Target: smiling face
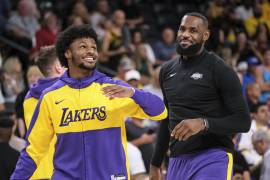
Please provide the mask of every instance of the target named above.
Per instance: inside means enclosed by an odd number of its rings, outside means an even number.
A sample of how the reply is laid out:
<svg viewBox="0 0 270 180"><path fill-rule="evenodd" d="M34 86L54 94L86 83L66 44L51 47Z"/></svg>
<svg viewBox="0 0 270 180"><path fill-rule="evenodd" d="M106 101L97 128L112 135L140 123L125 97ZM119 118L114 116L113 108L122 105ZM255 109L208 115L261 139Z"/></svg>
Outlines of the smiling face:
<svg viewBox="0 0 270 180"><path fill-rule="evenodd" d="M187 16L184 16L179 27L179 29L177 35L177 52L182 55L187 56L192 56L197 54L202 48L206 40L208 40L209 36L209 32L207 27L204 23L202 19L198 17L186 15Z"/></svg>
<svg viewBox="0 0 270 180"><path fill-rule="evenodd" d="M83 71L91 71L95 69L95 67L98 57L97 46L95 40L91 38L79 38L72 42L68 50L66 51L65 56L66 57L68 61L68 65L69 69L77 69Z"/></svg>

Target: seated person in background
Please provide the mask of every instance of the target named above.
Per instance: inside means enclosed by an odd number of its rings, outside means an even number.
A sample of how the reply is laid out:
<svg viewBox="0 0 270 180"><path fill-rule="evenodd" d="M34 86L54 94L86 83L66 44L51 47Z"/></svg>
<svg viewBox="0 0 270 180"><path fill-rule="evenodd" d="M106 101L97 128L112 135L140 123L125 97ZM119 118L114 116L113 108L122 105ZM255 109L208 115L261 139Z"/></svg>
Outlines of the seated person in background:
<svg viewBox="0 0 270 180"><path fill-rule="evenodd" d="M233 180L250 180L250 176L249 167L247 163L247 162L244 157L241 153L241 152L236 149L234 149L233 154ZM235 134L233 138L233 142L237 147L237 142L240 136L239 135L241 134Z"/></svg>
<svg viewBox="0 0 270 180"><path fill-rule="evenodd" d="M142 154L142 156L147 172L149 172L150 163L151 159L154 149L154 143L156 138L156 134L148 128L144 126L143 121L142 119L135 118L131 118L127 120L125 124L126 126L127 139L129 142L137 147L138 147Z"/></svg>
<svg viewBox="0 0 270 180"><path fill-rule="evenodd" d="M16 163L19 157L19 152L14 149L9 145L9 141L12 134L12 128L14 124L14 123L10 118L1 116L0 119L0 164L0 174L1 180L9 180L12 173L13 172L16 165Z"/></svg>
<svg viewBox="0 0 270 180"><path fill-rule="evenodd" d="M256 131L252 136L252 140L254 147L258 154L262 155L263 157L262 167L260 175L260 180L269 180L270 178L270 141L270 137L268 132L267 131L259 130L260 131Z"/></svg>
<svg viewBox="0 0 270 180"><path fill-rule="evenodd" d="M260 101L261 91L260 87L257 83L253 82L253 83L248 84L246 88L246 96L247 102L249 109L252 109L252 107L257 105Z"/></svg>
<svg viewBox="0 0 270 180"><path fill-rule="evenodd" d="M262 158L255 150L252 144L252 138L253 133L260 129L267 130L269 130L269 128L267 127L269 120L270 115L269 112L267 105L263 103L259 103L250 110L252 114L253 119L251 125L249 132L241 134L241 138L239 142L238 149L244 156L246 160L250 166L255 166L259 164L261 162Z"/></svg>
<svg viewBox="0 0 270 180"><path fill-rule="evenodd" d="M146 171L142 157L142 155L139 149L131 143L129 141L127 144L128 157L130 165L130 168L131 180L143 180L148 178L147 174L146 176Z"/></svg>

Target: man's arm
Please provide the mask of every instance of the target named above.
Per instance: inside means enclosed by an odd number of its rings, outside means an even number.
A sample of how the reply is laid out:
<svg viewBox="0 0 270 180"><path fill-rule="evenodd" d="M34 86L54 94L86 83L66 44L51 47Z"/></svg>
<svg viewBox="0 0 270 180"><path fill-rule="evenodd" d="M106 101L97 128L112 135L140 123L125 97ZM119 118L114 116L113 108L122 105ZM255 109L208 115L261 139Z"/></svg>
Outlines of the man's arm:
<svg viewBox="0 0 270 180"><path fill-rule="evenodd" d="M220 134L229 134L241 132L246 132L250 129L251 121L249 111L246 103L242 94L241 85L238 77L234 71L229 66L225 65L223 61L217 61L215 65L214 73L217 87L220 94L221 99L222 99L227 112L226 116L220 118L206 117L208 121L209 125L208 131L213 133Z"/></svg>
<svg viewBox="0 0 270 180"><path fill-rule="evenodd" d="M33 116L30 126L27 132L26 139L27 137L27 147L22 151L19 159L16 166L15 170L12 175L11 179L13 180L24 179L29 179L32 175L40 161L49 148L49 145L54 133L54 131L50 118L48 110L48 104L45 99L41 99L38 104Z"/></svg>
<svg viewBox="0 0 270 180"><path fill-rule="evenodd" d="M187 140L191 136L203 131L218 134L230 134L242 132L246 132L250 129L251 121L247 105L244 99L242 94L241 85L238 77L234 71L221 60L215 61L214 73L214 77L217 89L217 90L224 105L225 110L227 114L223 117L207 117L191 119L186 119L177 124L173 130L171 134L175 139L182 140Z"/></svg>
<svg viewBox="0 0 270 180"><path fill-rule="evenodd" d="M123 99L116 102L114 103L117 104L120 108L121 106L121 113L123 113L129 117L134 117L142 119L161 120L166 118L167 116L167 110L162 100L157 96L151 93L141 90L130 87L129 85L120 81L117 81L115 85L111 85L107 86L102 89L104 95L110 98L110 99L119 98L123 98L130 97L130 99Z"/></svg>

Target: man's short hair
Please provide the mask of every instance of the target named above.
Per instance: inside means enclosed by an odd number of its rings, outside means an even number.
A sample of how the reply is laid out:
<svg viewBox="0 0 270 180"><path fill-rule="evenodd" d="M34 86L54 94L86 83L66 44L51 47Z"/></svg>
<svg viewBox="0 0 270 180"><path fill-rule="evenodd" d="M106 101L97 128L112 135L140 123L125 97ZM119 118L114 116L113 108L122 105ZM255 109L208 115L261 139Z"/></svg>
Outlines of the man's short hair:
<svg viewBox="0 0 270 180"><path fill-rule="evenodd" d="M262 141L270 143L270 137L267 131L263 130L259 130L255 132L254 132L252 136L252 141L255 142Z"/></svg>
<svg viewBox="0 0 270 180"><path fill-rule="evenodd" d="M62 65L63 66L68 67L68 63L66 57L65 58L65 53L73 42L77 39L84 38L90 38L94 39L97 44L97 35L95 31L89 25L85 24L87 25L73 26L71 26L69 27L59 35L59 36L56 43L56 50L59 60Z"/></svg>
<svg viewBox="0 0 270 180"><path fill-rule="evenodd" d="M208 30L209 23L208 20L205 16L200 13L196 12L190 12L192 13L188 13L183 16L193 16L199 18L203 21L203 23Z"/></svg>
<svg viewBox="0 0 270 180"><path fill-rule="evenodd" d="M250 111L250 112L255 113L257 113L260 107L263 106L268 105L266 103L260 102L256 104L251 106Z"/></svg>
<svg viewBox="0 0 270 180"><path fill-rule="evenodd" d="M48 70L50 67L50 66L54 64L54 62L58 60L57 57L55 46L51 45L52 46L44 46L40 48L39 54L37 60L36 58L36 63L38 67L44 76L48 76Z"/></svg>

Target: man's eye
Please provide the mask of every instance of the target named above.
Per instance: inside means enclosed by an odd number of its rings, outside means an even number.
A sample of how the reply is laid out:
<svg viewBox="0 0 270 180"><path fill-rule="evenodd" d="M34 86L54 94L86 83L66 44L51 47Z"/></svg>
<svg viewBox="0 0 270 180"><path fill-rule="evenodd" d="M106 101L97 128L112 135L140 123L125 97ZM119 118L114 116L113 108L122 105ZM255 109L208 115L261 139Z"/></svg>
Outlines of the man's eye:
<svg viewBox="0 0 270 180"><path fill-rule="evenodd" d="M179 28L179 30L177 31L183 32L184 30L184 28Z"/></svg>
<svg viewBox="0 0 270 180"><path fill-rule="evenodd" d="M196 33L198 31L195 29L191 29L191 33Z"/></svg>
<svg viewBox="0 0 270 180"><path fill-rule="evenodd" d="M80 48L83 49L87 47L85 45L81 45Z"/></svg>

